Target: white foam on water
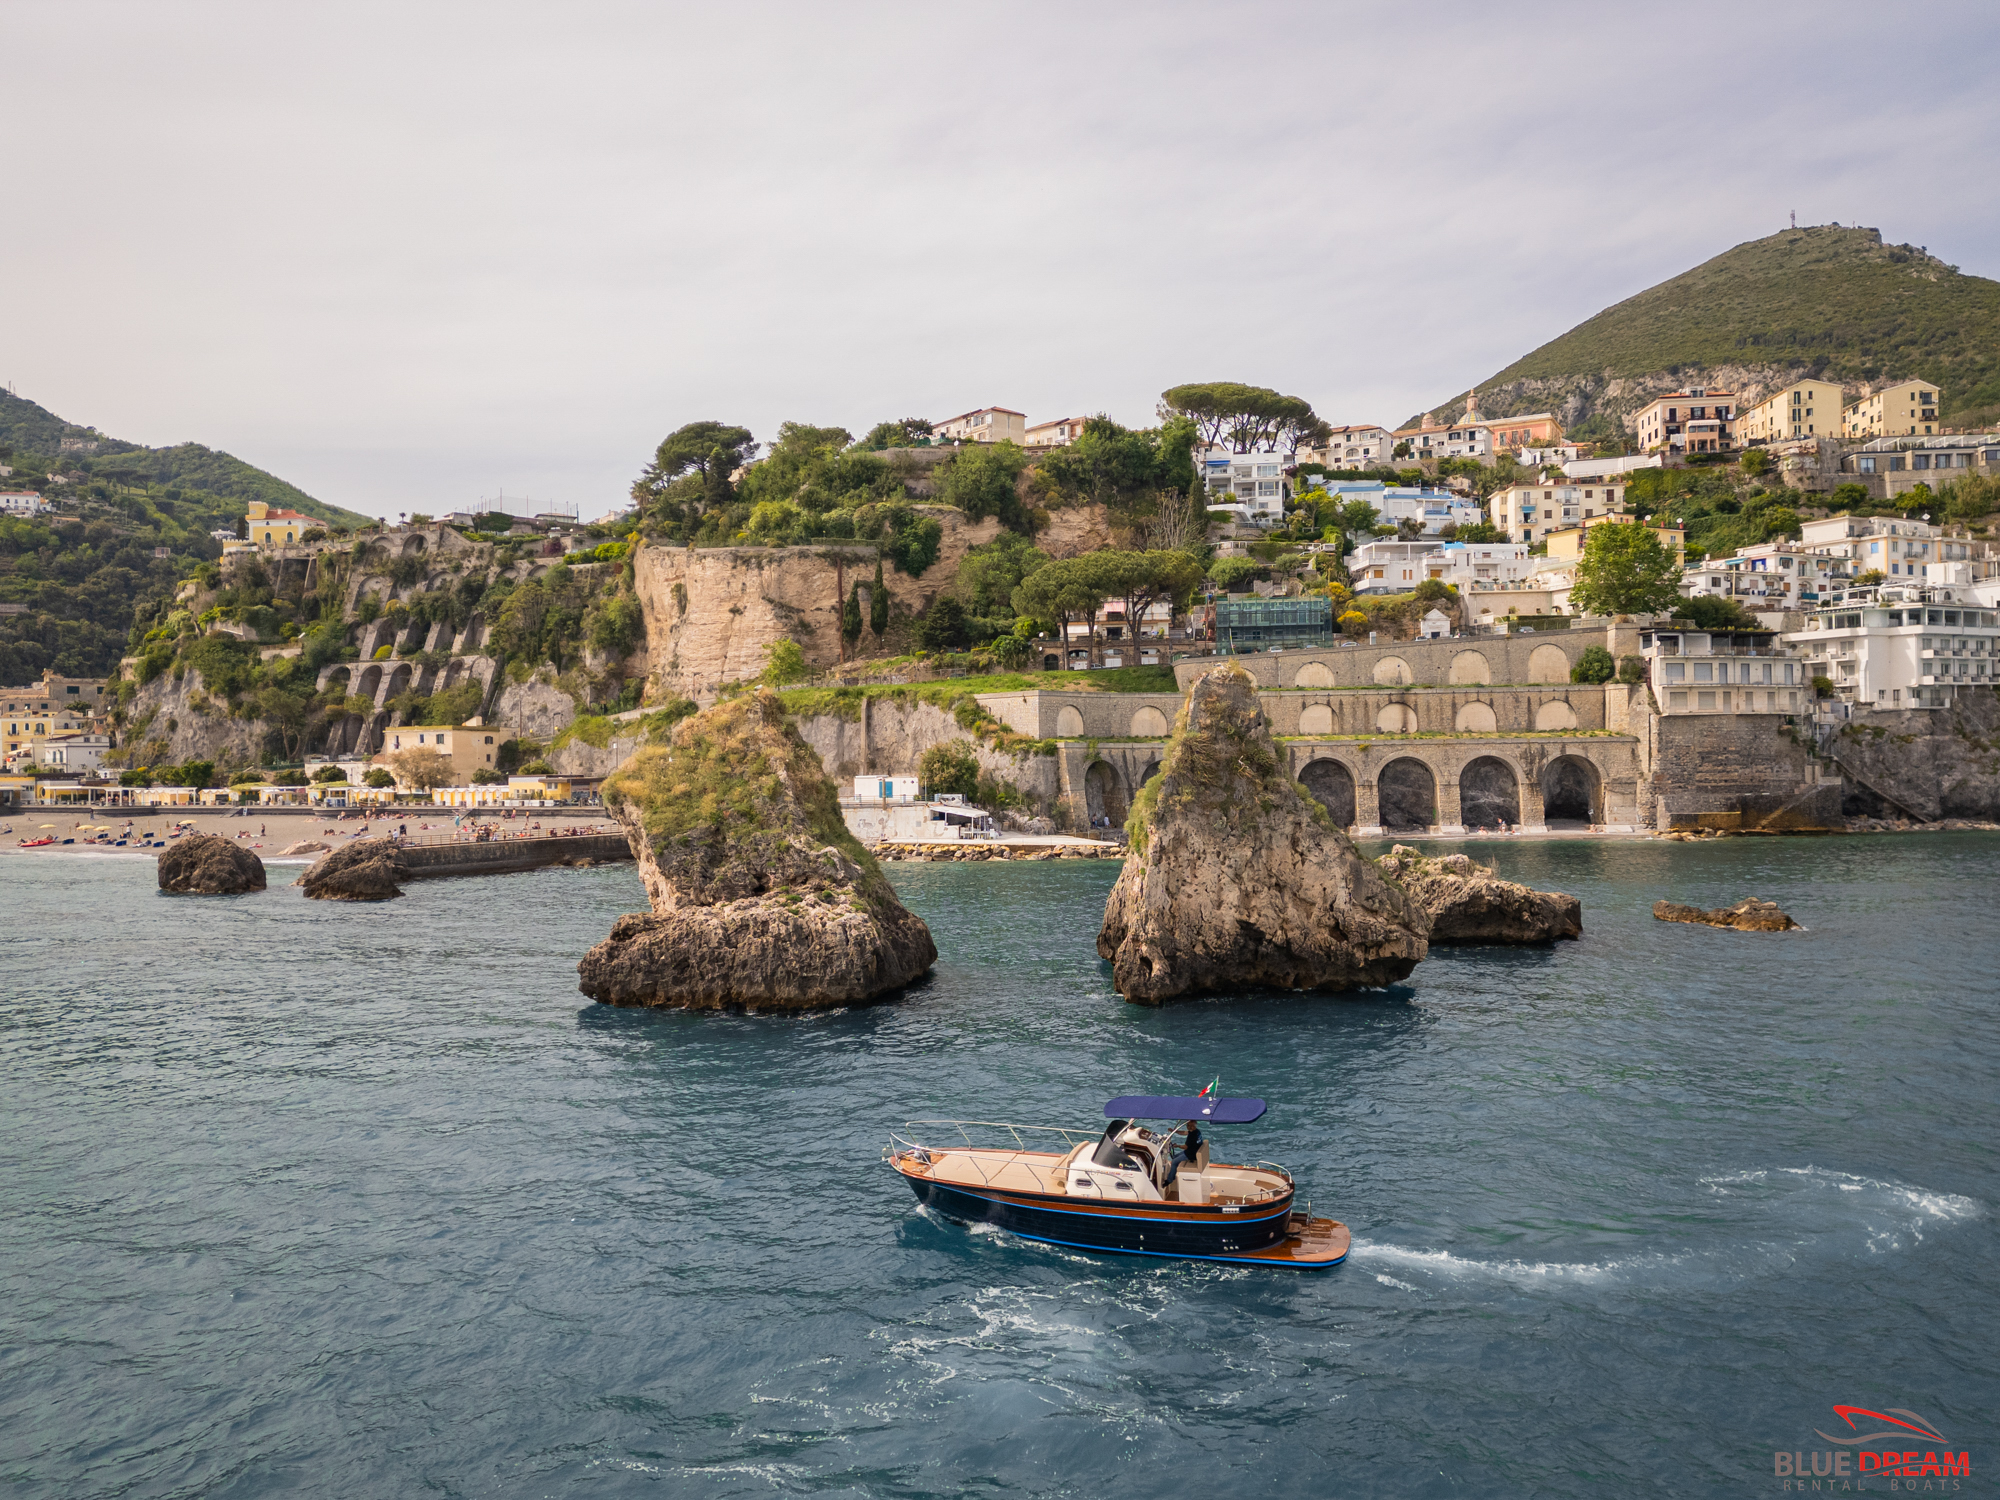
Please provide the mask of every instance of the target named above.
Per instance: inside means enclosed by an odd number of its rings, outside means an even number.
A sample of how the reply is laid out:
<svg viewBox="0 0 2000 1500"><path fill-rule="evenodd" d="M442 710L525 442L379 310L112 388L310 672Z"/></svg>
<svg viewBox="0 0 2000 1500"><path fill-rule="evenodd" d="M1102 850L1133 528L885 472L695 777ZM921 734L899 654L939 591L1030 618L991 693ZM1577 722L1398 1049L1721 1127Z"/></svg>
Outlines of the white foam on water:
<svg viewBox="0 0 2000 1500"><path fill-rule="evenodd" d="M1581 1285L1603 1284L1617 1281L1642 1260L1625 1260L1600 1263L1509 1260L1493 1261L1465 1258L1440 1250L1427 1250L1355 1240L1350 1248L1350 1259L1383 1261L1414 1270L1461 1279L1490 1279L1528 1287L1567 1283ZM1671 1263L1665 1257L1647 1257L1642 1259L1656 1266Z"/></svg>
<svg viewBox="0 0 2000 1500"><path fill-rule="evenodd" d="M1375 1277L1378 1283L1403 1291L1415 1293L1418 1289L1411 1284L1378 1272Z"/></svg>

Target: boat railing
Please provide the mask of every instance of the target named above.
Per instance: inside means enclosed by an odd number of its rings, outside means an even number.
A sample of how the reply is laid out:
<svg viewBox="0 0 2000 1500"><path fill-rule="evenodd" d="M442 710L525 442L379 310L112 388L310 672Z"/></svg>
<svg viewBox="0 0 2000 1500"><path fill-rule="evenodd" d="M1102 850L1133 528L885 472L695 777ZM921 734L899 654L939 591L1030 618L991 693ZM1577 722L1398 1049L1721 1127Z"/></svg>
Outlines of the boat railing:
<svg viewBox="0 0 2000 1500"><path fill-rule="evenodd" d="M1000 1170L1021 1154L1063 1155L1077 1146L1098 1140L1098 1134L1059 1127L1021 1125L1005 1122L961 1120L914 1120L905 1122L900 1132L892 1130L882 1156L888 1163L907 1156L927 1166L935 1153L1000 1151L1008 1153L996 1166ZM986 1162L974 1154L967 1159L972 1168L988 1186L993 1185ZM985 1132L985 1138L975 1138L974 1132Z"/></svg>

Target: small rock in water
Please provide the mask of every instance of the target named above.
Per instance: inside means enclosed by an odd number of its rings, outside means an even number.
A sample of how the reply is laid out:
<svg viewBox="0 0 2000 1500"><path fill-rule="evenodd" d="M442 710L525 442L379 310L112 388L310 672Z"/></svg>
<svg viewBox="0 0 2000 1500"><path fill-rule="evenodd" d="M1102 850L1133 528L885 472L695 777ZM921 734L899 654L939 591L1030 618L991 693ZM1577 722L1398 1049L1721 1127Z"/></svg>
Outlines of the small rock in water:
<svg viewBox="0 0 2000 1500"><path fill-rule="evenodd" d="M399 882L408 878L408 867L401 853L392 840L384 838L360 839L323 855L306 870L297 883L306 897L313 899L357 901L387 900L403 895Z"/></svg>
<svg viewBox="0 0 2000 1500"><path fill-rule="evenodd" d="M193 833L157 857L159 890L174 893L211 894L233 894L266 890L266 871L260 858L230 840L216 836Z"/></svg>
<svg viewBox="0 0 2000 1500"><path fill-rule="evenodd" d="M1431 944L1537 944L1581 937L1581 901L1567 894L1543 892L1499 878L1492 869L1478 865L1462 852L1433 859L1408 846L1398 845L1378 864L1383 873L1398 881L1431 918Z"/></svg>
<svg viewBox="0 0 2000 1500"><path fill-rule="evenodd" d="M1656 919L1669 922L1692 923L1756 932L1770 932L1797 929L1801 927L1774 903L1756 898L1747 898L1731 907L1705 910L1664 900L1654 903L1653 914Z"/></svg>

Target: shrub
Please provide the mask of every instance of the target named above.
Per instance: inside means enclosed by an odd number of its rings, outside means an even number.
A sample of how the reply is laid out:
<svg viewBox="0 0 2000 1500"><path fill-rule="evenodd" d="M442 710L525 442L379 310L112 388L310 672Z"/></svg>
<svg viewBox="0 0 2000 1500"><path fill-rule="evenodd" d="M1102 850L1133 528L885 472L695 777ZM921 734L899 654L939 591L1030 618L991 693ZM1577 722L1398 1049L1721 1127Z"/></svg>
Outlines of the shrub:
<svg viewBox="0 0 2000 1500"><path fill-rule="evenodd" d="M286 787L303 787L310 784L305 774L300 770L293 770L280 773L273 780L274 785Z"/></svg>
<svg viewBox="0 0 2000 1500"><path fill-rule="evenodd" d="M1208 578L1220 589L1231 590L1255 577L1260 566L1249 558L1224 557L1216 560L1208 570Z"/></svg>
<svg viewBox="0 0 2000 1500"><path fill-rule="evenodd" d="M766 664L759 680L772 687L780 687L805 680L810 674L801 648L795 640L783 639L771 643L765 648Z"/></svg>
<svg viewBox="0 0 2000 1500"><path fill-rule="evenodd" d="M964 606L951 595L942 595L933 601L922 617L918 632L919 642L927 651L963 651L969 645Z"/></svg>
<svg viewBox="0 0 2000 1500"><path fill-rule="evenodd" d="M1823 699L1831 698L1835 692L1835 684L1832 679L1822 676L1815 676L1812 680L1812 684L1816 697Z"/></svg>
<svg viewBox="0 0 2000 1500"><path fill-rule="evenodd" d="M490 767L480 767L474 769L471 775L471 782L476 785L486 785L504 783L507 779L506 774Z"/></svg>
<svg viewBox="0 0 2000 1500"><path fill-rule="evenodd" d="M520 767L519 774L528 775L548 775L553 774L553 767L548 760L539 758L529 761Z"/></svg>
<svg viewBox="0 0 2000 1500"><path fill-rule="evenodd" d="M1570 679L1573 683L1586 684L1600 684L1610 681L1617 673L1617 662L1603 646L1593 645L1586 648L1571 671Z"/></svg>
<svg viewBox="0 0 2000 1500"><path fill-rule="evenodd" d="M956 794L972 800L978 792L979 764L970 741L959 739L932 746L919 759L919 781L927 795Z"/></svg>
<svg viewBox="0 0 2000 1500"><path fill-rule="evenodd" d="M374 767L367 772L364 778L364 784L371 788L386 788L394 785L394 777L387 769L380 767Z"/></svg>
<svg viewBox="0 0 2000 1500"><path fill-rule="evenodd" d="M345 770L338 766L323 766L313 773L312 781L319 784L344 783L348 780Z"/></svg>
<svg viewBox="0 0 2000 1500"><path fill-rule="evenodd" d="M1645 669L1643 659L1638 655L1626 654L1619 659L1617 679L1621 684L1635 685L1645 680Z"/></svg>

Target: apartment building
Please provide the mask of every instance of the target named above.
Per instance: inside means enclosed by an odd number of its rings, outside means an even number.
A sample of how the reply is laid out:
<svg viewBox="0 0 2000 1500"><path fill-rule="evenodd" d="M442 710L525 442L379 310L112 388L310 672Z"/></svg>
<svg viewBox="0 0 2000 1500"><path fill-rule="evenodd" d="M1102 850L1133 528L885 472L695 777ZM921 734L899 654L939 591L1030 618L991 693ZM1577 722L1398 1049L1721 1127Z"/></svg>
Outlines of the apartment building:
<svg viewBox="0 0 2000 1500"><path fill-rule="evenodd" d="M1737 440L1744 445L1769 443L1793 439L1840 435L1843 389L1838 383L1808 379L1784 387L1757 404L1742 411L1737 424Z"/></svg>
<svg viewBox="0 0 2000 1500"><path fill-rule="evenodd" d="M1282 521L1285 502L1292 492L1285 456L1272 451L1237 453L1226 447L1216 446L1196 451L1197 470L1204 476L1212 507L1233 509L1250 524L1269 525Z"/></svg>
<svg viewBox="0 0 2000 1500"><path fill-rule="evenodd" d="M1971 561L1973 543L1946 538L1937 525L1894 517L1859 517L1843 515L1802 523L1800 545L1822 554L1851 560L1856 575L1879 570L1888 582L1924 579L1926 565Z"/></svg>
<svg viewBox="0 0 2000 1500"><path fill-rule="evenodd" d="M1394 438L1388 429L1371 423L1335 427L1322 448L1300 451L1300 458L1322 463L1330 469L1349 469L1374 467L1390 461Z"/></svg>
<svg viewBox="0 0 2000 1500"><path fill-rule="evenodd" d="M1546 537L1550 532L1624 511L1625 483L1621 482L1516 484L1496 492L1486 503L1492 522L1511 542L1532 543Z"/></svg>
<svg viewBox="0 0 2000 1500"><path fill-rule="evenodd" d="M1581 519L1572 525L1549 532L1544 539L1548 563L1554 567L1573 566L1583 553L1588 532L1592 527L1608 524L1646 524L1624 514L1610 514L1591 519ZM1685 530L1671 526L1647 526L1678 565L1685 565Z"/></svg>
<svg viewBox="0 0 2000 1500"><path fill-rule="evenodd" d="M1544 412L1524 415L1488 419L1486 424L1493 451L1517 451L1521 449L1562 445L1563 429L1560 422L1553 414ZM1578 456L1572 450L1567 457L1572 458Z"/></svg>
<svg viewBox="0 0 2000 1500"><path fill-rule="evenodd" d="M1482 421L1468 420L1452 425L1423 424L1417 427L1398 429L1392 435L1396 447L1409 444L1409 457L1418 460L1470 457L1484 460L1490 457L1494 450L1487 426Z"/></svg>
<svg viewBox="0 0 2000 1500"><path fill-rule="evenodd" d="M1693 388L1664 395L1640 410L1634 418L1636 439L1643 451L1673 454L1721 453L1729 451L1737 444L1737 398L1732 392Z"/></svg>
<svg viewBox="0 0 2000 1500"><path fill-rule="evenodd" d="M1847 587L1856 572L1852 562L1787 540L1744 548L1731 558L1687 565L1680 591L1691 598L1716 597L1733 599L1748 610L1763 611L1812 609L1830 589Z"/></svg>
<svg viewBox="0 0 2000 1500"><path fill-rule="evenodd" d="M2000 653L2000 614L1954 589L1907 583L1836 591L1820 602L1805 630L1782 637L1807 663L1809 676L1830 679L1837 697L1850 705L1890 709L1944 708L1965 687L1990 687L1996 682L1996 653Z"/></svg>
<svg viewBox="0 0 2000 1500"><path fill-rule="evenodd" d="M1860 482L1875 500L1892 500L1922 483L1935 491L1943 485L1971 474L2000 475L2000 434L1988 433L1927 437L1882 438L1869 441L1863 448L1841 454L1836 482Z"/></svg>
<svg viewBox="0 0 2000 1500"><path fill-rule="evenodd" d="M1841 434L1852 441L1903 436L1931 436L1937 434L1939 387L1920 380L1906 380L1865 396L1843 409Z"/></svg>
<svg viewBox="0 0 2000 1500"><path fill-rule="evenodd" d="M1426 579L1443 579L1449 565L1439 542L1379 539L1358 545L1347 557L1347 567L1355 594L1407 594Z"/></svg>
<svg viewBox="0 0 2000 1500"><path fill-rule="evenodd" d="M1072 445L1082 435L1087 418L1071 417L1036 424L1025 429L1025 442L1028 447L1047 448Z"/></svg>
<svg viewBox="0 0 2000 1500"><path fill-rule="evenodd" d="M1812 699L1809 665L1774 633L1731 632L1718 633L1668 627L1641 631L1640 644L1654 700L1663 715L1760 713L1793 714L1810 707Z"/></svg>
<svg viewBox="0 0 2000 1500"><path fill-rule="evenodd" d="M1023 413L1003 408L985 408L957 415L934 426L934 440L945 442L973 442L988 443L1006 441L1026 443L1026 419Z"/></svg>
<svg viewBox="0 0 2000 1500"><path fill-rule="evenodd" d="M1363 500L1376 509L1379 524L1397 524L1407 521L1420 525L1424 531L1435 536L1447 526L1474 525L1484 520L1484 509L1478 500L1445 489L1429 487L1390 486L1380 481L1349 481L1314 483L1311 488L1321 490L1334 501Z"/></svg>

